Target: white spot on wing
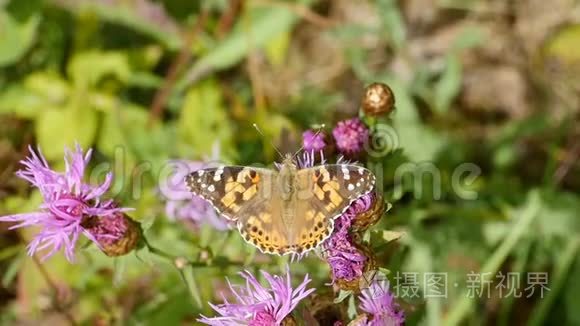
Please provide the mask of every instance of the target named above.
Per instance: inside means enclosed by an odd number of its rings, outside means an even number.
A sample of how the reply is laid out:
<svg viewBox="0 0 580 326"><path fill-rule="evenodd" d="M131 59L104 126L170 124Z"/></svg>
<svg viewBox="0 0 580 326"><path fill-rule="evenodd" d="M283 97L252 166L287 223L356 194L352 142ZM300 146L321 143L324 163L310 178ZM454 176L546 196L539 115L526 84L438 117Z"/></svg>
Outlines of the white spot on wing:
<svg viewBox="0 0 580 326"><path fill-rule="evenodd" d="M213 192L215 189L214 185L209 185L208 190L208 191Z"/></svg>
<svg viewBox="0 0 580 326"><path fill-rule="evenodd" d="M348 184L347 189L350 191L354 190L354 188L355 188L353 184Z"/></svg>
<svg viewBox="0 0 580 326"><path fill-rule="evenodd" d="M364 169L363 168L359 168L358 170L359 174L361 174L362 175L364 171Z"/></svg>
<svg viewBox="0 0 580 326"><path fill-rule="evenodd" d="M344 179L345 180L350 180L350 176L349 171L347 167L343 165L342 167L342 171Z"/></svg>

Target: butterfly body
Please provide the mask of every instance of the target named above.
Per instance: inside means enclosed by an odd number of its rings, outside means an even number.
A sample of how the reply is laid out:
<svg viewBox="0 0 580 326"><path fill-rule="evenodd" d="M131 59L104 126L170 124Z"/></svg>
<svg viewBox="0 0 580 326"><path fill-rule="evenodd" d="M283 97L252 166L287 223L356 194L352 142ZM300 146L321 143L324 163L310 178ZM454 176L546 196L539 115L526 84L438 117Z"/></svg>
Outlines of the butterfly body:
<svg viewBox="0 0 580 326"><path fill-rule="evenodd" d="M195 171L186 177L186 183L191 192L207 200L225 218L235 222L240 233L245 240L259 248L262 252L281 255L295 253L302 253L313 249L329 237L334 227L334 220L338 217L357 199L373 190L375 183L374 175L367 169L352 164L336 164L322 165L300 169L289 154L284 159L278 171L260 168L237 166L226 166Z"/></svg>

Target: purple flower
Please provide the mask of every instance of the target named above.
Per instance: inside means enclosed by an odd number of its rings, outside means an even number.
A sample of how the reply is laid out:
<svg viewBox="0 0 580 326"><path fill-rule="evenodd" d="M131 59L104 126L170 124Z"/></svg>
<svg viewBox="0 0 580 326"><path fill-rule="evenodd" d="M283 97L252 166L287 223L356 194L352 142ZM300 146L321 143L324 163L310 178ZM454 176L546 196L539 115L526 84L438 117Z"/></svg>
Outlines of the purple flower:
<svg viewBox="0 0 580 326"><path fill-rule="evenodd" d="M353 119L345 120L338 123L332 132L338 149L342 153L350 156L359 154L364 148L365 144L368 140L369 136L369 130L360 119L354 117Z"/></svg>
<svg viewBox="0 0 580 326"><path fill-rule="evenodd" d="M359 298L361 302L359 308L369 316L373 316L359 325L368 326L392 326L403 325L405 318L404 313L394 301L394 297L389 290L389 285L388 280L384 279L380 281L376 280L372 282L369 288L363 289Z"/></svg>
<svg viewBox="0 0 580 326"><path fill-rule="evenodd" d="M320 132L316 132L312 130L308 130L303 133L303 145L304 149L308 152L318 152L324 149L326 145L324 139L324 135Z"/></svg>
<svg viewBox="0 0 580 326"><path fill-rule="evenodd" d="M360 214L370 209L374 200L374 196L372 193L363 196L357 200L348 208L344 214L335 220L335 226L330 238L323 243L326 259L331 268L333 281L341 280L348 281L352 281L363 276L365 265L368 259L364 253L355 246L351 235L349 231L356 217Z"/></svg>
<svg viewBox="0 0 580 326"><path fill-rule="evenodd" d="M247 271L239 273L246 281L245 286L237 285L233 285L228 281L229 286L236 303L231 303L223 296L224 303L216 305L210 303L210 305L220 316L208 318L202 315L198 321L208 325L223 326L243 325L258 326L267 326L280 325L285 318L293 311L300 301L312 293L315 289L306 289L307 284L311 281L307 274L302 282L296 289L292 289L289 269L284 277L276 275L271 275L262 270L262 275L267 281L269 286L265 287L260 284L254 276Z"/></svg>
<svg viewBox="0 0 580 326"><path fill-rule="evenodd" d="M193 222L194 226L199 226L205 223L209 224L217 230L226 230L231 228L231 224L225 219L219 216L211 204L199 197L193 195L187 188L185 184L185 178L188 174L201 169L210 167L214 164L198 161L193 161L177 160L170 162L172 171L168 178L160 185L160 190L166 200L165 213L171 219ZM212 161L216 161L218 149L214 148Z"/></svg>
<svg viewBox="0 0 580 326"><path fill-rule="evenodd" d="M317 161L315 153L312 151L306 151L304 152L303 152L302 156L297 158L296 162L298 167L302 169L312 167L316 165L325 164L325 160L324 155L322 151L320 151L320 160L318 163Z"/></svg>
<svg viewBox="0 0 580 326"><path fill-rule="evenodd" d="M112 179L112 172L107 174L103 183L98 186L92 186L83 182L84 173L91 156L91 149L85 155L77 143L75 151L65 150L65 172L61 173L51 170L47 162L40 152L36 153L29 146L30 157L20 162L25 166L24 170L19 170L16 175L29 182L41 192L44 201L39 211L35 212L0 217L0 221L7 222L21 222L9 228L12 229L35 225L41 228L27 247L29 256L47 248L52 248L42 259L48 258L64 247L65 257L72 262L74 258L74 250L80 234L84 234L88 238L100 246L99 239L84 226L87 220L98 219L113 216L129 209L117 208L111 200L102 202L100 198L110 187ZM117 239L118 234L113 233L106 235L111 239Z"/></svg>

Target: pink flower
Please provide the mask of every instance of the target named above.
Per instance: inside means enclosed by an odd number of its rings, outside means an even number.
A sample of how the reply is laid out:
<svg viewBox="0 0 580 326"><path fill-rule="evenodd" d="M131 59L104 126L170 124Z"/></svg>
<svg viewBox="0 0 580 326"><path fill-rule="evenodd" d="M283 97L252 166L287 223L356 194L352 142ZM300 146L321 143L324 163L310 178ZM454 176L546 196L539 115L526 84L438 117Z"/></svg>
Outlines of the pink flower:
<svg viewBox="0 0 580 326"><path fill-rule="evenodd" d="M324 134L312 130L308 130L303 133L303 146L306 152L318 152L324 149L326 145L324 138Z"/></svg>
<svg viewBox="0 0 580 326"><path fill-rule="evenodd" d="M380 281L376 280L372 282L369 288L363 289L359 298L360 302L360 309L366 313L370 318L359 325L370 326L394 326L403 325L405 318L404 313L395 302L393 294L389 290L389 284L387 280L384 279Z"/></svg>
<svg viewBox="0 0 580 326"><path fill-rule="evenodd" d="M51 248L43 259L50 257L62 248L67 259L72 262L74 258L74 250L79 237L82 234L100 246L97 236L84 226L89 221L93 226L103 218L109 218L113 216L122 216L121 212L127 211L129 209L117 208L112 200L102 201L101 197L109 189L112 179L112 172L107 174L104 181L101 185L95 186L83 182L85 171L91 156L91 149L85 155L78 144L73 152L65 148L65 173L56 172L51 169L40 151L36 153L29 147L30 157L20 163L26 167L22 170L17 171L16 175L28 181L41 192L44 202L39 206L39 211L0 217L1 222L20 222L9 229L13 229L30 226L38 226L42 229L34 237L28 246L28 253L31 257L37 252L47 248ZM107 235L100 234L98 238L118 239L119 233L112 233Z"/></svg>
<svg viewBox="0 0 580 326"><path fill-rule="evenodd" d="M359 154L364 148L365 143L368 141L369 135L369 130L360 119L356 118L351 119L338 122L332 133L334 137L338 150L345 155L352 156Z"/></svg>
<svg viewBox="0 0 580 326"><path fill-rule="evenodd" d="M335 226L330 238L326 240L323 244L326 259L331 268L333 281L340 280L351 281L360 278L363 274L365 265L368 259L365 254L355 247L352 237L349 233L350 229L355 218L360 214L370 209L374 200L374 196L372 193L363 196L357 200L347 209L345 213L335 220Z"/></svg>
<svg viewBox="0 0 580 326"><path fill-rule="evenodd" d="M224 303L218 305L210 304L213 309L220 315L218 316L209 318L202 315L198 321L208 325L221 326L247 325L254 326L269 326L280 325L285 318L295 309L299 302L312 293L315 289L306 289L307 284L311 281L307 275L299 286L293 289L291 285L291 279L289 270L287 270L286 276L271 275L263 270L262 274L268 283L267 287L261 285L253 275L247 271L239 273L246 281L245 286L233 285L228 281L230 289L237 302L231 303L224 298Z"/></svg>

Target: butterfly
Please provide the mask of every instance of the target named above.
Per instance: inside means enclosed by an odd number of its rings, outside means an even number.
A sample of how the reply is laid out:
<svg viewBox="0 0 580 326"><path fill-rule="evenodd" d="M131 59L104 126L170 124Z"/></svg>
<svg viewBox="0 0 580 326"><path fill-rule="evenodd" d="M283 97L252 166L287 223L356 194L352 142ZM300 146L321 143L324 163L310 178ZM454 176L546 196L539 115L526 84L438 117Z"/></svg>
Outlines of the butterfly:
<svg viewBox="0 0 580 326"><path fill-rule="evenodd" d="M370 170L354 164L325 164L307 168L299 168L291 155L286 155L278 171L262 168L239 166L223 166L198 170L186 176L185 183L191 192L207 201L225 218L236 223L237 228L244 239L264 253L281 255L290 254L301 254L316 248L330 236L334 228L334 220L343 214L354 201L374 190L375 178Z"/></svg>

